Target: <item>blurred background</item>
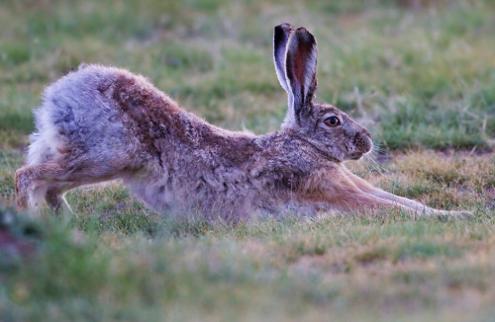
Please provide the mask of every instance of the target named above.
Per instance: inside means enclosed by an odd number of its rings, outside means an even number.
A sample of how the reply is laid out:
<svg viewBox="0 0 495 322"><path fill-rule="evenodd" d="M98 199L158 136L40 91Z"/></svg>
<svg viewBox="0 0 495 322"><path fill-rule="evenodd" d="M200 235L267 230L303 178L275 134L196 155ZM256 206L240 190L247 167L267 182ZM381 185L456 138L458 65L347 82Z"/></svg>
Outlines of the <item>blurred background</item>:
<svg viewBox="0 0 495 322"><path fill-rule="evenodd" d="M364 121L382 146L389 149L401 149L421 146L435 148L488 149L495 131L495 2L487 0L439 0L261 1L193 0L177 1L143 0L62 1L52 0L2 0L0 6L0 136L2 146L14 146L23 142L24 136L34 128L31 109L39 104L42 89L50 82L78 66L82 62L116 65L144 75L188 109L201 115L211 122L232 129L246 128L258 133L277 129L285 112L285 96L277 82L271 59L273 26L285 21L308 27L317 37L319 48L319 80L318 99L332 103Z"/></svg>

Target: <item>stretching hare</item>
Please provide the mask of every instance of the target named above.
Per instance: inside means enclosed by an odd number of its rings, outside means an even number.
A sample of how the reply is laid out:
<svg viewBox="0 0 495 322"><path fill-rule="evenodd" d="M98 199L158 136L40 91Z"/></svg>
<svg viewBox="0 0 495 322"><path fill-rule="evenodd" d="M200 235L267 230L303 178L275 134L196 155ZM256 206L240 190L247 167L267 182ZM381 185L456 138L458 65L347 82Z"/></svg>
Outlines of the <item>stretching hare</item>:
<svg viewBox="0 0 495 322"><path fill-rule="evenodd" d="M220 216L226 219L238 220L254 213L278 213L288 208L305 213L329 210L352 211L384 209L398 209L414 215L444 215L465 216L468 212L453 212L432 209L418 202L391 194L375 187L350 172L342 163L346 160L356 160L371 150L372 142L369 132L333 105L315 102L317 54L316 42L312 34L302 27L294 30L288 23L274 28L274 63L278 80L288 96L288 110L281 129L273 133L259 136L242 132L234 132L216 127L180 108L178 104L143 78L121 69L92 65L84 65L60 79L46 89L42 105L36 112L37 132L32 135L27 158L27 165L16 171L17 203L19 207L35 207L45 200L51 208L59 209L65 202L62 196L68 190L82 185L120 178L134 195L155 211L162 212L178 209L182 211L198 211L207 216Z"/></svg>

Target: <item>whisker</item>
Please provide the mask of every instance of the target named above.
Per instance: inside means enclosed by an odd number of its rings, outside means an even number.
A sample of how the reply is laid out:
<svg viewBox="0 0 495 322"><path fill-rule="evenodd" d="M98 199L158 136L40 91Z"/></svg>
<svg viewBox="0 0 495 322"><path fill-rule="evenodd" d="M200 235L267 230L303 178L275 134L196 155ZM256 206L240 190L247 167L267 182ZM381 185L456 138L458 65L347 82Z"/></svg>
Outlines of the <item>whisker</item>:
<svg viewBox="0 0 495 322"><path fill-rule="evenodd" d="M386 170L378 160L380 155L384 155L386 153L386 149L382 148L378 143L373 143L373 146L371 152L365 155L364 159L367 163L367 167L372 171L380 173L386 173Z"/></svg>

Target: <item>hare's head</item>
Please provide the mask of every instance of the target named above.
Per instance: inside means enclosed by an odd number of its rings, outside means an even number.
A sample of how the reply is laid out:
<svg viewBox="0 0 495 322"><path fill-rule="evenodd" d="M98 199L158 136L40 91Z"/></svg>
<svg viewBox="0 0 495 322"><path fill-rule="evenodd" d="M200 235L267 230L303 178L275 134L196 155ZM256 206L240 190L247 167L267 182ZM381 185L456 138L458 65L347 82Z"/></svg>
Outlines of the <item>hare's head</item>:
<svg viewBox="0 0 495 322"><path fill-rule="evenodd" d="M315 38L309 31L302 27L295 30L288 24L282 24L274 28L274 62L278 80L288 95L288 110L283 127L297 134L303 139L331 157L339 161L358 159L364 154L371 150L372 142L369 132L345 113L330 104L319 103L312 101L317 85L316 71L317 61L317 50Z"/></svg>

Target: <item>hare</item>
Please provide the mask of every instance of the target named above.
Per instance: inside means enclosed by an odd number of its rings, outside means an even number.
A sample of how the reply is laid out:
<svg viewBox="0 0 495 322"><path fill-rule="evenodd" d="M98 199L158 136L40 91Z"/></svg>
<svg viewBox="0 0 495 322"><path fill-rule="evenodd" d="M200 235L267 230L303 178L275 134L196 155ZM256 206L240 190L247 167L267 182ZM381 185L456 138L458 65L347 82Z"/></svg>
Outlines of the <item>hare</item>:
<svg viewBox="0 0 495 322"><path fill-rule="evenodd" d="M180 209L184 211L198 211L206 216L219 216L226 219L238 220L256 213L280 213L285 209L293 209L302 213L335 210L339 211L400 210L413 215L429 216L433 215L462 216L470 213L432 209L420 203L383 191L348 171L343 163L347 160L357 160L372 150L372 140L369 132L348 115L332 105L317 102L313 99L317 84L317 48L314 36L303 27L295 29L288 23L274 27L274 62L277 78L288 96L288 111L280 130L260 136L248 133L229 131L212 125L180 108L178 104L142 77L121 69L96 65L84 65L55 82L46 89L41 107L36 112L37 133L32 134L26 164L16 172L16 200L19 208L36 207L44 200L51 208L58 209L64 204L63 194L70 189L83 185L121 178L125 186L148 207L158 212L165 212Z"/></svg>

